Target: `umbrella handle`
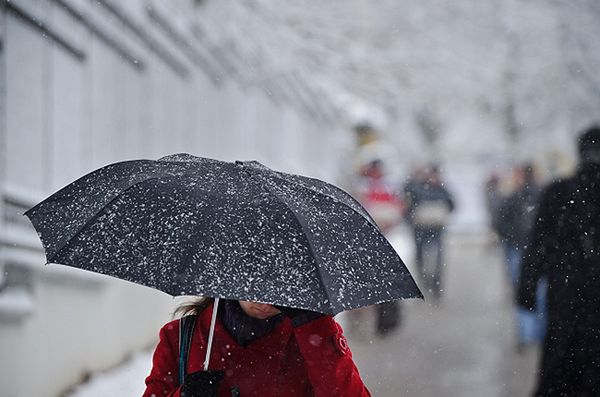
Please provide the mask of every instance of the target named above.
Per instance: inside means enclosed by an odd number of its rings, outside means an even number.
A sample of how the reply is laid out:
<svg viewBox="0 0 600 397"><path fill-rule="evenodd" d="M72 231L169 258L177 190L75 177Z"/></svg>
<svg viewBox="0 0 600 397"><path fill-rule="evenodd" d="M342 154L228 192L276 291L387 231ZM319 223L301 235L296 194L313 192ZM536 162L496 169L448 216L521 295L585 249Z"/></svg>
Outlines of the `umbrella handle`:
<svg viewBox="0 0 600 397"><path fill-rule="evenodd" d="M207 371L208 369L213 339L214 335L214 331L219 302L219 298L215 298L212 313L211 323L209 331L209 336L207 348L205 357L204 366L204 370Z"/></svg>

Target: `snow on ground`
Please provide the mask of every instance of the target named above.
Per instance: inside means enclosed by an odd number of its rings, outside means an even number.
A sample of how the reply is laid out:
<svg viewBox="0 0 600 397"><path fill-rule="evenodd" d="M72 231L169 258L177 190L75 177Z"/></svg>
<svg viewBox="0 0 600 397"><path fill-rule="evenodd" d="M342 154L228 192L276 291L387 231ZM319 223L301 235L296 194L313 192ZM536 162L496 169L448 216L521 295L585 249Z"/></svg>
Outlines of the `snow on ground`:
<svg viewBox="0 0 600 397"><path fill-rule="evenodd" d="M89 381L76 387L67 397L95 397L118 396L141 396L145 389L144 380L150 371L151 365L152 351L145 351L137 354L124 364L111 370L104 372L95 374Z"/></svg>

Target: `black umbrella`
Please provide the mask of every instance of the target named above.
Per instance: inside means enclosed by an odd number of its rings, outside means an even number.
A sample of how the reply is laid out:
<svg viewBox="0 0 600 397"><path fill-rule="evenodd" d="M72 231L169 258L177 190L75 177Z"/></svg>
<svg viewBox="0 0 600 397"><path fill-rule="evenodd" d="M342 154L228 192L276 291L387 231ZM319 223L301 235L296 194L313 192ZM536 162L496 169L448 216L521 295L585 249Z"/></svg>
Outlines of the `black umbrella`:
<svg viewBox="0 0 600 397"><path fill-rule="evenodd" d="M256 162L224 162L181 153L156 160L142 160L119 162L99 169L75 181L26 212L38 233L45 250L47 262L67 265L108 275L158 289L172 295L196 295L263 302L335 315L341 311L398 299L422 296L409 272L395 251L363 208L345 192L320 180L274 171Z"/></svg>

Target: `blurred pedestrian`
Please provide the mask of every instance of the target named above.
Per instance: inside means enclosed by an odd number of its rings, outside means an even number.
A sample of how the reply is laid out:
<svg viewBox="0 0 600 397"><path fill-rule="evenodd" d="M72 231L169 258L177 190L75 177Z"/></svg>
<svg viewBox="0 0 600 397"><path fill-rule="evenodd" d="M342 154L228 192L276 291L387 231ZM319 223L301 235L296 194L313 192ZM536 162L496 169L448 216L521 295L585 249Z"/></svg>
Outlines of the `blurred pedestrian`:
<svg viewBox="0 0 600 397"><path fill-rule="evenodd" d="M536 180L533 164L527 163L516 167L513 171L513 192L506 197L499 206L496 222L497 231L504 250L507 271L513 291L516 290L521 273L521 259L526 246L529 235L534 225L541 188ZM539 343L543 340L546 326L545 314L545 293L546 287L545 279L543 278L538 281L536 312L530 312L517 305L516 311L517 333L517 349L520 353L523 348L531 344Z"/></svg>
<svg viewBox="0 0 600 397"><path fill-rule="evenodd" d="M396 189L385 179L385 172L382 160L376 159L366 165L361 173L362 177L357 190L357 196L362 204L369 213L384 235L388 235L391 230L401 222L403 206L401 199L395 194ZM385 336L400 326L401 322L401 307L397 301L381 303L375 307L376 311L376 331L378 335Z"/></svg>
<svg viewBox="0 0 600 397"><path fill-rule="evenodd" d="M542 193L535 225L523 259L521 276L518 292L518 301L526 309L535 310L537 283L543 276L548 278L548 327L543 349L536 396L600 396L600 126L594 126L585 131L578 140L580 163L575 176L549 185Z"/></svg>
<svg viewBox="0 0 600 397"><path fill-rule="evenodd" d="M407 217L409 224L413 227L415 246L415 262L425 288L430 291L435 299L439 299L443 289L442 285L443 249L443 233L451 212L454 210L454 202L451 195L442 182L440 170L437 165L432 165L424 171L419 171L405 184L404 191L407 208ZM436 258L431 261L425 261L432 255Z"/></svg>
<svg viewBox="0 0 600 397"><path fill-rule="evenodd" d="M353 164L350 190L352 194L369 213L384 235L388 235L393 228L402 221L403 203L396 193L397 189L391 184L387 177L386 163L384 158L393 157L393 148L383 139L373 124L367 121L362 121L353 127L356 140L356 145L352 160ZM401 323L401 308L399 302L387 302L375 306L375 330L378 335L383 336L398 328ZM347 312L351 327L350 331L354 334L363 336L369 332L366 326L372 322L364 320L371 315L372 308L364 307Z"/></svg>
<svg viewBox="0 0 600 397"><path fill-rule="evenodd" d="M395 193L396 190L384 179L383 161L379 160L375 160L368 164L363 173L364 181L366 185L366 194L362 198L362 203L384 235L388 235L391 229L398 225L402 218L403 203ZM375 308L377 314L376 327L377 333L382 336L386 335L400 326L402 313L399 302L395 301L378 304Z"/></svg>

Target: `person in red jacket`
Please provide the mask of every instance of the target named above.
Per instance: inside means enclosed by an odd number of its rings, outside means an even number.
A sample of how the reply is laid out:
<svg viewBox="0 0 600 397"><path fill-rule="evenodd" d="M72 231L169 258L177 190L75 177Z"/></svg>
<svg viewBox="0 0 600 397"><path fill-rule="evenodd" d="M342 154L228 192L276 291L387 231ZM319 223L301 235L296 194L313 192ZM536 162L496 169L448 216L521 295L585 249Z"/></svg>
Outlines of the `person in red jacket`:
<svg viewBox="0 0 600 397"><path fill-rule="evenodd" d="M362 381L341 328L332 317L313 312L252 302L225 300L219 306L210 359L210 371L203 371L203 363L206 351L213 304L211 300L205 300L188 307L187 312L198 314L188 355L187 375L183 384L178 385L179 347L179 319L169 322L160 330L159 341L153 356L153 366L146 380L147 387L143 397L226 397L234 396L289 397L304 396L327 397L339 396L350 397L371 396Z"/></svg>

